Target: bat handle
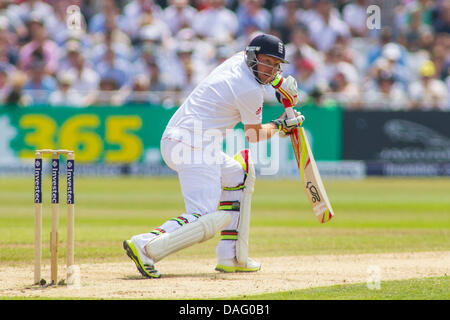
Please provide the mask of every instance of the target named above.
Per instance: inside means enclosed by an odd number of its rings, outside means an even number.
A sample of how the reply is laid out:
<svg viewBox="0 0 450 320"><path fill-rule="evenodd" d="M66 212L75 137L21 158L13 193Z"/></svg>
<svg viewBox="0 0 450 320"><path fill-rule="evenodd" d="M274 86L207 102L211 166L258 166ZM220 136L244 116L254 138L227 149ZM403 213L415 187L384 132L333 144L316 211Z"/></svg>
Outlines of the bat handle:
<svg viewBox="0 0 450 320"><path fill-rule="evenodd" d="M294 110L292 106L288 100L287 99L283 99L282 101L285 109L286 114L288 119L292 119L296 117Z"/></svg>

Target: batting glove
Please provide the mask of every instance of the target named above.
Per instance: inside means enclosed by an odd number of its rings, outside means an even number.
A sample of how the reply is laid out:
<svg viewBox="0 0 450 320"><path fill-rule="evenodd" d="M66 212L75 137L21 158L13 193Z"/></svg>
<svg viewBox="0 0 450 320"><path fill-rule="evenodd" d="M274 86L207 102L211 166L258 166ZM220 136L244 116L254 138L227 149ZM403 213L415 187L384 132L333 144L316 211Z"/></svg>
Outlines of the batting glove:
<svg viewBox="0 0 450 320"><path fill-rule="evenodd" d="M284 114L279 118L271 121L271 123L273 123L277 126L279 135L283 137L290 135L291 131L296 128L301 126L301 125L305 119L305 117L299 112L295 110L294 110L296 117L291 119L287 119L286 113L282 113Z"/></svg>
<svg viewBox="0 0 450 320"><path fill-rule="evenodd" d="M293 108L298 102L298 88L297 81L291 76L286 77L288 78L283 78L279 73L275 78L271 83L271 84L276 91L277 98L282 104L284 99L290 102L289 103Z"/></svg>

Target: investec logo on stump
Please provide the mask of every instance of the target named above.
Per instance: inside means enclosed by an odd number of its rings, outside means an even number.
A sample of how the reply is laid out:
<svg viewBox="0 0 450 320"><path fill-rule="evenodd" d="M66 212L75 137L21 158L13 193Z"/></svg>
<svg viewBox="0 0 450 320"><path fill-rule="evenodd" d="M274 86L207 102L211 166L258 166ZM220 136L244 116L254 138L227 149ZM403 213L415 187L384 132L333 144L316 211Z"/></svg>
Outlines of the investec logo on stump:
<svg viewBox="0 0 450 320"><path fill-rule="evenodd" d="M34 202L37 203L42 203L41 181L42 161L42 159L36 159L35 162L35 183Z"/></svg>
<svg viewBox="0 0 450 320"><path fill-rule="evenodd" d="M73 182L74 164L74 160L67 160L67 204L73 204L74 202Z"/></svg>
<svg viewBox="0 0 450 320"><path fill-rule="evenodd" d="M59 175L59 161L57 160L53 160L52 163L52 193L51 202L57 204L55 203L59 203L59 185L58 181Z"/></svg>

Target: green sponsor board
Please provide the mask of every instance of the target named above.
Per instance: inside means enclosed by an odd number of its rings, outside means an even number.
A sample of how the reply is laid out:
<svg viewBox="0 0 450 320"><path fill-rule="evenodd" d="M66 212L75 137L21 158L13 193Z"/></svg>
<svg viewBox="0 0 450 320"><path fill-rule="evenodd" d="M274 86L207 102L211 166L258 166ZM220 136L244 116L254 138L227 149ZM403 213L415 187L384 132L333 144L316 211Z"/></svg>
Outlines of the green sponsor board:
<svg viewBox="0 0 450 320"><path fill-rule="evenodd" d="M177 108L167 109L163 107L124 106L122 107L91 107L85 108L51 107L40 107L20 108L0 107L0 156L4 162L8 160L33 158L35 149L59 148L75 150L78 162L115 163L146 162L153 156L158 158L160 139L167 123ZM311 108L303 110L299 109L306 115L305 127L310 134L313 151L317 160L337 160L341 158L341 113L340 109L324 110ZM281 106L264 106L263 111L263 122L267 122L279 116L283 110ZM235 129L243 129L241 123ZM288 158L294 159L292 151Z"/></svg>

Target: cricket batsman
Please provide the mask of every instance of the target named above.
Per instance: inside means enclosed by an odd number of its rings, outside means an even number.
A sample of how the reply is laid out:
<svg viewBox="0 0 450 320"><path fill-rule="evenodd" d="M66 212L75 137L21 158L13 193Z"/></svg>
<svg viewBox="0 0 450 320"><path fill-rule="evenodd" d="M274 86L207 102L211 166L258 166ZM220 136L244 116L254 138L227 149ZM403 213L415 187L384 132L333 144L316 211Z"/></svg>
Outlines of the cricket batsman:
<svg viewBox="0 0 450 320"><path fill-rule="evenodd" d="M271 85L275 88L279 101L288 100L291 106L295 106L298 100L298 88L295 79L291 77L284 79L280 75L282 63L290 63L285 60L285 45L276 36L262 33L251 40L245 51L237 53L215 68L191 93L170 120L161 138L161 153L166 164L177 172L185 205L186 212L166 222L151 232L137 235L123 242L123 247L127 254L135 263L138 270L144 277L158 278L162 275L153 265L170 254L211 238L221 230L221 239L216 249L218 260L215 270L223 272L255 272L261 269L261 264L248 257L248 240L251 197L255 180L255 170L248 150L242 150L232 158L222 151L222 140L227 129L233 129L237 123L243 122L246 137L251 144L269 138L278 133L284 136L303 122L305 118L297 112L295 118L287 120L285 112L278 118L268 123L262 124L262 114L264 86Z"/></svg>

